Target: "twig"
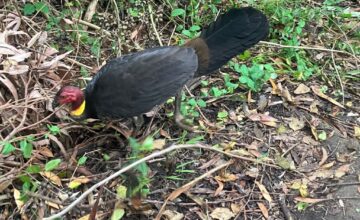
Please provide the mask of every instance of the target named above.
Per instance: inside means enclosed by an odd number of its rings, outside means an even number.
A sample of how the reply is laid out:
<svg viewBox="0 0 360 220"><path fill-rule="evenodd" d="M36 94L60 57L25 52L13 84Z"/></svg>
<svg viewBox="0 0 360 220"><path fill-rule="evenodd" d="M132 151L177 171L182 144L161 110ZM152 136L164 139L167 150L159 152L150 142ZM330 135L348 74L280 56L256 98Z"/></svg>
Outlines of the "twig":
<svg viewBox="0 0 360 220"><path fill-rule="evenodd" d="M339 81L342 94L342 102L343 106L345 104L345 100L344 95L345 97L343 83L338 70L336 64L334 56L334 54L335 53L331 52L332 61L337 77ZM335 46L335 42L333 45L333 49Z"/></svg>
<svg viewBox="0 0 360 220"><path fill-rule="evenodd" d="M87 22L83 20L77 19L73 19L73 22L77 22L84 25L88 26L96 30L100 30L100 31L104 32L105 35L110 36L111 36L111 33L107 31L96 25L89 22Z"/></svg>
<svg viewBox="0 0 360 220"><path fill-rule="evenodd" d="M46 220L50 220L61 217L67 213L72 209L94 190L103 185L108 183L111 180L117 177L123 173L133 168L142 163L163 155L175 150L197 148L210 150L218 152L227 155L231 157L242 159L246 161L250 161L277 168L280 168L274 165L262 163L255 160L255 159L243 157L224 152L222 150L201 144L196 144L192 145L188 144L186 145L173 145L167 148L157 152L155 152L143 158L138 160L131 164L119 170L108 177L97 183L91 187L87 190L67 207L58 213L43 219Z"/></svg>
<svg viewBox="0 0 360 220"><path fill-rule="evenodd" d="M329 184L325 186L327 187L330 187L343 186L358 185L360 185L360 182L348 182L346 183Z"/></svg>
<svg viewBox="0 0 360 220"><path fill-rule="evenodd" d="M157 30L156 25L153 18L153 13L151 4L149 4L148 7L149 12L150 16L150 20L151 20L152 27L158 40L160 46L163 46L161 39Z"/></svg>
<svg viewBox="0 0 360 220"><path fill-rule="evenodd" d="M354 57L355 59L360 61L360 59L356 56L355 55L345 51L330 49L322 47L300 46L296 46L284 45L271 42L261 41L259 42L262 44L268 45L281 48L291 48L296 49L313 50L324 51L329 52L340 53L348 55Z"/></svg>
<svg viewBox="0 0 360 220"><path fill-rule="evenodd" d="M279 196L279 204L282 211L285 216L285 219L288 220L294 220L294 218L292 214L288 208L286 204L286 196L283 194Z"/></svg>
<svg viewBox="0 0 360 220"><path fill-rule="evenodd" d="M28 109L26 106L23 112L23 116L21 121L19 125L11 131L9 135L7 135L4 139L5 142L11 139L15 134L21 130L26 120ZM25 86L25 94L24 92L25 100L25 104L23 105L27 106L28 100L29 99L25 97L28 96L28 87L30 83L31 79L31 78L30 74L29 77L28 82L25 83L25 80L21 77Z"/></svg>
<svg viewBox="0 0 360 220"><path fill-rule="evenodd" d="M190 182L182 186L175 191L179 190L183 192L195 185L195 184L201 180L222 169L232 164L234 161L231 160L218 166L212 169L207 172L196 178ZM157 220L161 220L160 219L165 208L169 200L173 200L175 198L171 198L171 194L165 201L159 211L155 219Z"/></svg>

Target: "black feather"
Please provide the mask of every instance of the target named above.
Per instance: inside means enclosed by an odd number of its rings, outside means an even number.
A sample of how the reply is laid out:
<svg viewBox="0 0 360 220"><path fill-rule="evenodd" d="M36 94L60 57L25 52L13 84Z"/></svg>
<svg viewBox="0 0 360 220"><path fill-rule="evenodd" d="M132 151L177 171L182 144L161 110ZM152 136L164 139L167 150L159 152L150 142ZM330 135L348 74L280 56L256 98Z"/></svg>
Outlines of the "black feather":
<svg viewBox="0 0 360 220"><path fill-rule="evenodd" d="M216 21L210 24L206 29L201 32L200 38L204 40L208 47L210 53L208 66L205 68L201 68L201 71L197 72L196 76L208 74L218 69L225 64L231 59L237 55L242 53L260 41L267 37L269 30L269 25L266 16L256 9L249 7L237 9L231 9L226 13L218 17Z"/></svg>
<svg viewBox="0 0 360 220"><path fill-rule="evenodd" d="M87 117L98 118L116 118L136 116L149 111L155 106L163 103L169 98L177 93L193 76L198 66L197 57L193 48L182 48L174 46L172 47L164 47L148 49L143 51L123 56L109 61L97 74L88 85L85 92L86 106L86 111Z"/></svg>

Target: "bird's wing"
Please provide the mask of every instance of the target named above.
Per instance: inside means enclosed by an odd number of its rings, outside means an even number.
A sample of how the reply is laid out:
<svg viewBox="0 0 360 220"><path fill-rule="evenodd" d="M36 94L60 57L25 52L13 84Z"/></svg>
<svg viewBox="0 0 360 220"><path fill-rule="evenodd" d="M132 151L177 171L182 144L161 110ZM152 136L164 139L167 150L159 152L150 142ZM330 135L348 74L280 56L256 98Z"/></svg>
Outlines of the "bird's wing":
<svg viewBox="0 0 360 220"><path fill-rule="evenodd" d="M174 47L162 47L150 49L120 57L112 60L101 69L87 87L86 92L86 97L87 105L96 112L97 117L102 118L114 118L135 116L149 111L155 106L163 103L170 97L175 95L184 85L187 81L193 77L198 65L197 58L194 48L183 48L172 46Z"/></svg>

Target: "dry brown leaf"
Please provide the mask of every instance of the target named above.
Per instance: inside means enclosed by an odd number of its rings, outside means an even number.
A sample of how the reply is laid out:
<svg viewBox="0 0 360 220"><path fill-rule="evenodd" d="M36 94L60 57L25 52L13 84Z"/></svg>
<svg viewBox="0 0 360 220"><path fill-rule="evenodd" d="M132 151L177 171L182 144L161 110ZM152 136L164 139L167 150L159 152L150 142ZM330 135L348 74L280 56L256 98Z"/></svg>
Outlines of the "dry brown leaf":
<svg viewBox="0 0 360 220"><path fill-rule="evenodd" d="M72 189L76 188L82 184L84 184L90 182L90 179L89 178L84 176L79 176L81 177L78 177L74 179L70 182L68 183L68 187Z"/></svg>
<svg viewBox="0 0 360 220"><path fill-rule="evenodd" d="M218 179L215 178L215 179L219 186L218 187L214 193L214 196L218 196L221 192L223 190L224 186L223 182L218 180Z"/></svg>
<svg viewBox="0 0 360 220"><path fill-rule="evenodd" d="M260 183L257 181L255 181L256 186L257 185L265 199L270 203L272 202L272 199L270 195L265 186Z"/></svg>
<svg viewBox="0 0 360 220"><path fill-rule="evenodd" d="M232 203L231 203L230 207L233 213L237 214L241 212L243 209L244 205L242 201L240 201L240 204Z"/></svg>
<svg viewBox="0 0 360 220"><path fill-rule="evenodd" d="M17 206L17 207L19 210L24 206L24 202L21 200L19 199L21 199L21 195L20 191L15 188L14 187L13 197L14 195L15 202Z"/></svg>
<svg viewBox="0 0 360 220"><path fill-rule="evenodd" d="M12 55L21 54L16 48L8 44L4 43L0 43L0 54L5 55Z"/></svg>
<svg viewBox="0 0 360 220"><path fill-rule="evenodd" d="M350 171L350 164L345 164L347 165L343 165L338 168L335 172L335 177L338 178L342 177L343 176Z"/></svg>
<svg viewBox="0 0 360 220"><path fill-rule="evenodd" d="M291 119L289 125L290 128L295 131L301 130L303 127L304 129L305 123L302 119L294 118L296 117L291 117Z"/></svg>
<svg viewBox="0 0 360 220"><path fill-rule="evenodd" d="M88 220L90 218L90 214L86 214L88 215L85 215L79 218L78 220Z"/></svg>
<svg viewBox="0 0 360 220"><path fill-rule="evenodd" d="M24 74L28 72L29 70L29 66L27 65L21 65L17 64L17 62L9 60L7 60L2 63L4 68L2 69L4 70L0 70L0 73L6 73L11 75L15 75Z"/></svg>
<svg viewBox="0 0 360 220"><path fill-rule="evenodd" d="M334 166L335 162L336 161L332 161L332 162L325 164L320 167L323 169L328 169Z"/></svg>
<svg viewBox="0 0 360 220"><path fill-rule="evenodd" d="M226 208L218 207L219 208L215 208L210 215L213 219L224 220L228 220L234 217L235 215L230 209Z"/></svg>
<svg viewBox="0 0 360 220"><path fill-rule="evenodd" d="M320 148L322 149L322 158L320 162L319 161L319 166L321 166L325 163L328 158L328 154L326 149L324 147Z"/></svg>
<svg viewBox="0 0 360 220"><path fill-rule="evenodd" d="M33 46L40 37L40 36L42 32L39 32L37 33L31 38L27 44L27 45L29 48Z"/></svg>
<svg viewBox="0 0 360 220"><path fill-rule="evenodd" d="M0 82L2 82L9 90L14 98L15 101L19 100L18 99L18 94L16 88L13 84L4 74L0 74Z"/></svg>
<svg viewBox="0 0 360 220"><path fill-rule="evenodd" d="M32 55L32 52L24 52L26 53L18 54L15 55L7 58L10 60L16 62L21 62L28 58Z"/></svg>
<svg viewBox="0 0 360 220"><path fill-rule="evenodd" d="M60 205L50 201L45 201L45 205L46 204L51 207L57 209L63 208L64 207Z"/></svg>
<svg viewBox="0 0 360 220"><path fill-rule="evenodd" d="M170 194L168 198L170 201L173 200L186 191L187 191L193 186L191 185L185 185L177 189Z"/></svg>
<svg viewBox="0 0 360 220"><path fill-rule="evenodd" d="M225 173L220 176L216 176L215 179L222 182L232 182L236 180L237 180L237 179L236 175L228 173Z"/></svg>
<svg viewBox="0 0 360 220"><path fill-rule="evenodd" d="M339 106L337 107L345 108L344 106L335 100L328 96L322 93L319 87L315 86L311 86L312 91L317 95L322 98L327 100L335 105Z"/></svg>
<svg viewBox="0 0 360 220"><path fill-rule="evenodd" d="M39 173L44 177L48 179L52 182L58 186L62 186L61 181L61 180L57 175L52 172L46 171L42 172Z"/></svg>
<svg viewBox="0 0 360 220"><path fill-rule="evenodd" d="M0 193L1 193L6 189L12 184L12 179L8 180L2 180L0 183Z"/></svg>
<svg viewBox="0 0 360 220"><path fill-rule="evenodd" d="M312 174L309 178L309 180L313 181L317 179L318 178L324 179L329 178L333 178L334 176L334 171L330 170L318 170L313 173Z"/></svg>
<svg viewBox="0 0 360 220"><path fill-rule="evenodd" d="M184 218L184 214L174 211L170 210L165 210L162 215L164 216L166 220L180 220Z"/></svg>
<svg viewBox="0 0 360 220"><path fill-rule="evenodd" d="M354 136L358 138L360 138L360 127L356 126L354 126Z"/></svg>
<svg viewBox="0 0 360 220"><path fill-rule="evenodd" d="M284 98L287 101L292 103L293 101L294 103L294 99L291 95L286 86L284 89L281 84L282 83L278 83L278 92L277 94Z"/></svg>
<svg viewBox="0 0 360 220"><path fill-rule="evenodd" d="M161 135L166 138L171 139L171 137L168 132L162 129L160 129L160 135Z"/></svg>
<svg viewBox="0 0 360 220"><path fill-rule="evenodd" d="M267 219L269 218L269 214L268 210L264 204L260 202L257 203L257 204L261 211L264 217Z"/></svg>
<svg viewBox="0 0 360 220"><path fill-rule="evenodd" d="M158 140L154 140L153 144L153 148L156 149L160 150L164 148L162 147L164 147L166 143L165 139L156 139Z"/></svg>
<svg viewBox="0 0 360 220"><path fill-rule="evenodd" d="M248 117L249 119L253 121L257 121L262 123L266 125L271 127L275 127L278 125L275 123L279 121L277 119L265 114L257 113L253 113L255 114L250 114Z"/></svg>
<svg viewBox="0 0 360 220"><path fill-rule="evenodd" d="M46 157L50 158L54 157L54 156L51 150L46 147L42 147L39 149L39 153Z"/></svg>
<svg viewBox="0 0 360 220"><path fill-rule="evenodd" d="M305 85L306 84L301 83L296 89L294 92L294 93L298 95L302 94L306 94L306 93L310 92L310 88Z"/></svg>
<svg viewBox="0 0 360 220"><path fill-rule="evenodd" d="M324 201L326 201L326 199L320 199L310 198L296 197L295 200L296 201L307 203L312 204Z"/></svg>

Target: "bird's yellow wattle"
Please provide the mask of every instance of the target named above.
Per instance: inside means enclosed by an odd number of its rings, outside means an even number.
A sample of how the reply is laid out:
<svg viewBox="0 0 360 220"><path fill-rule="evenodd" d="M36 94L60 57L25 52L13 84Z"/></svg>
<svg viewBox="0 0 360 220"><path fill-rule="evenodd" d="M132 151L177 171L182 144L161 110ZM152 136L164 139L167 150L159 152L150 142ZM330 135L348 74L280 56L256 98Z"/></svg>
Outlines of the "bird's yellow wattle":
<svg viewBox="0 0 360 220"><path fill-rule="evenodd" d="M83 101L81 105L76 109L70 112L71 115L76 116L80 116L84 113L85 107L85 101Z"/></svg>

